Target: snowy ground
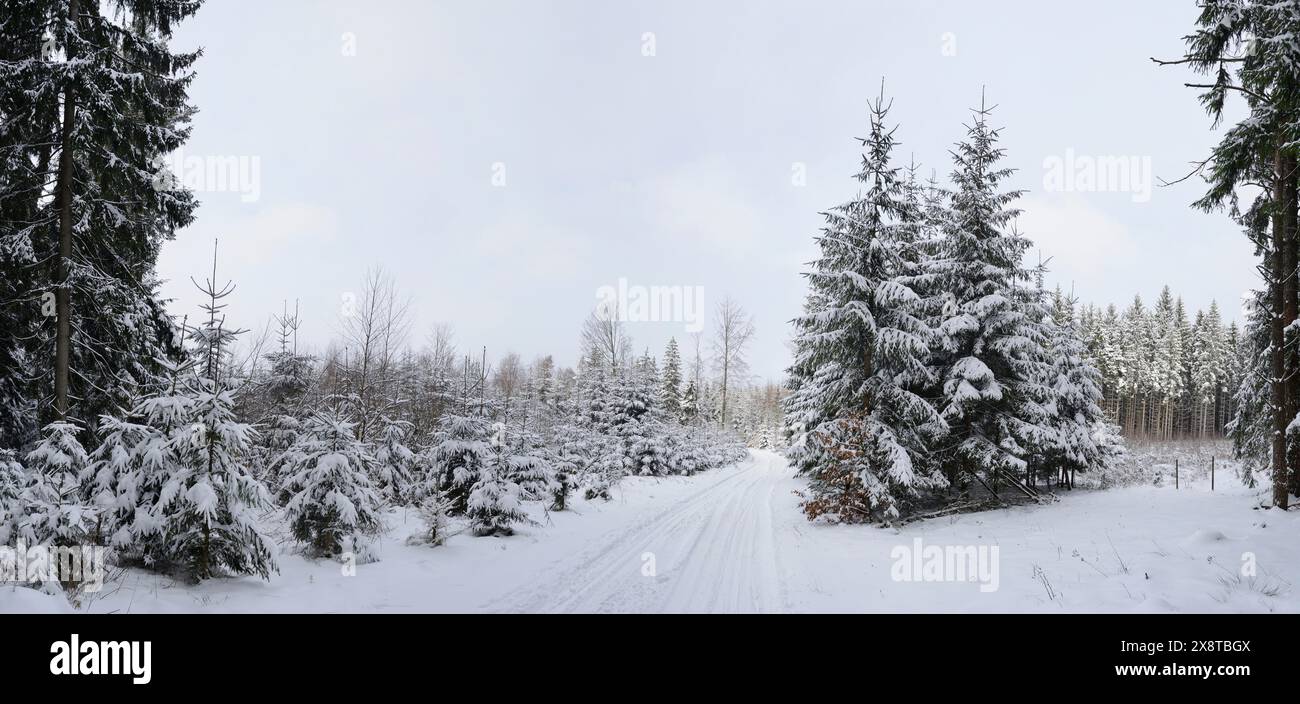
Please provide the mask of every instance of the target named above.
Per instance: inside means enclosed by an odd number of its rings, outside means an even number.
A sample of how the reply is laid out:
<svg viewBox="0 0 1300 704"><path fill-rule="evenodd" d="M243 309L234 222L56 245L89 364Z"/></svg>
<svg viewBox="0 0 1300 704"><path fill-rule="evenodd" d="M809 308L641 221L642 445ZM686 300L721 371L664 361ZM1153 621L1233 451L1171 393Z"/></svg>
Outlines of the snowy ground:
<svg viewBox="0 0 1300 704"><path fill-rule="evenodd" d="M868 612L1239 612L1300 611L1300 513L1256 510L1258 493L1221 474L1213 494L1206 479L1189 479L1177 491L1171 485L1075 492L1053 505L1031 506L917 522L896 530L862 526L812 526L799 514L796 492L802 486L779 455L758 450L742 465L691 477L625 479L613 502L577 502L573 512L536 514L540 524L507 539L457 536L440 548L406 545L405 538L419 527L415 516L396 513L379 562L361 566L349 577L336 562L304 560L286 547L280 558L280 573L269 583L253 578L213 580L194 587L143 571L126 571L81 606L87 612ZM998 547L996 591L981 590L979 582L897 581L896 550L914 549L918 537L924 547ZM0 588L0 611L45 611L65 608L56 600L25 589ZM1246 553L1254 554L1255 578L1240 576Z"/></svg>

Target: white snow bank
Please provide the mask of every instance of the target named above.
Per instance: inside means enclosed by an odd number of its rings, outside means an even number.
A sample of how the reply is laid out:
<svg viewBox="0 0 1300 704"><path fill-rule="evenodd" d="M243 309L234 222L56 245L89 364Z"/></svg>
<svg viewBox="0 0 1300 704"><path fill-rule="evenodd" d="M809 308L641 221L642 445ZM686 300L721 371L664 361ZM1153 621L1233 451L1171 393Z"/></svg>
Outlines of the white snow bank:
<svg viewBox="0 0 1300 704"><path fill-rule="evenodd" d="M33 589L11 585L0 585L0 614L37 613L69 613L74 610L63 595L52 595Z"/></svg>

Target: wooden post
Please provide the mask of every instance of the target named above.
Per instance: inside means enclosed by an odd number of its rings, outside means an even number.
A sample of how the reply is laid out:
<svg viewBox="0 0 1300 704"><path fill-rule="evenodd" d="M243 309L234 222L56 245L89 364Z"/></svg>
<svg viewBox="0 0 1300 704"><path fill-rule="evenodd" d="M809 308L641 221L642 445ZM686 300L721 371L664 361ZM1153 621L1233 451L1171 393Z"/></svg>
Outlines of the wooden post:
<svg viewBox="0 0 1300 704"><path fill-rule="evenodd" d="M1214 491L1215 485L1215 459L1212 455L1211 462L1211 490Z"/></svg>
<svg viewBox="0 0 1300 704"><path fill-rule="evenodd" d="M1179 461L1176 457L1175 462L1175 469L1176 489L1180 488L1179 487Z"/></svg>

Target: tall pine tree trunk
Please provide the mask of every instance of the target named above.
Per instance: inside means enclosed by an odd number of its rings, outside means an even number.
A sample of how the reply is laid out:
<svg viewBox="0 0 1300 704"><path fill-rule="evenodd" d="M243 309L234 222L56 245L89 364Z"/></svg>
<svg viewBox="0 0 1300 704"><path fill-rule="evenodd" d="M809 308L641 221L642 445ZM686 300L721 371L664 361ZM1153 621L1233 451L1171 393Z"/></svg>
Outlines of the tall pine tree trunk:
<svg viewBox="0 0 1300 704"><path fill-rule="evenodd" d="M1285 221L1285 161L1281 148L1274 152L1274 196L1272 219L1272 251L1270 255L1272 306L1270 320L1272 391L1271 396L1274 418L1274 435L1272 445L1273 504L1285 510L1288 503L1287 428L1294 415L1287 380L1287 356L1285 346L1285 311L1288 307L1286 299L1289 291L1286 264L1290 258Z"/></svg>
<svg viewBox="0 0 1300 704"><path fill-rule="evenodd" d="M71 311L70 290L71 284L73 176L72 149L76 111L76 98L74 86L70 85L64 90L63 120L61 131L59 171L58 178L59 226L59 257L57 265L56 311L55 410L60 420L66 420L69 407L69 378L71 335ZM74 27L77 23L79 10L79 0L70 0L68 24ZM68 60L72 59L72 51L65 36L65 49L68 53Z"/></svg>
<svg viewBox="0 0 1300 704"><path fill-rule="evenodd" d="M1297 266L1300 262L1297 251L1297 157L1289 150L1282 153L1281 161L1282 175L1282 197L1281 201L1285 241L1284 264L1285 281L1283 318L1282 322L1286 338L1286 383L1287 407L1284 413L1288 427L1295 418L1300 402L1296 399L1300 394L1300 357L1296 352L1297 334L1293 327L1300 309L1300 286L1297 282ZM1297 458L1297 450L1287 437L1287 465L1289 475L1288 488L1290 494L1300 494L1300 462Z"/></svg>

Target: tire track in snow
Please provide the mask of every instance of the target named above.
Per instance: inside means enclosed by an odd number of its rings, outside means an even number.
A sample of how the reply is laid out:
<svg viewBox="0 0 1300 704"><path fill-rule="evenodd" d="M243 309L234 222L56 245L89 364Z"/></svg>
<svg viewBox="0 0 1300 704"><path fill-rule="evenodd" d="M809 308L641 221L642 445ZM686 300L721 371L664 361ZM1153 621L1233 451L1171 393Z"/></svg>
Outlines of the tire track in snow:
<svg viewBox="0 0 1300 704"><path fill-rule="evenodd" d="M606 533L613 538L581 555L579 565L565 564L558 569L549 570L548 574L560 573L557 577L543 578L539 584L518 589L488 604L488 610L522 611L526 612L551 611L574 599L595 588L624 568L623 560L635 561L636 574L640 575L640 556L644 545L656 535L679 525L683 516L690 518L690 511L698 504L713 498L719 488L747 477L747 470L740 470L710 484L670 508L623 528Z"/></svg>
<svg viewBox="0 0 1300 704"><path fill-rule="evenodd" d="M753 453L747 467L709 485L667 509L633 525L572 561L548 572L542 579L488 603L488 610L535 612L734 612L781 610L787 602L778 567L772 498L780 482L788 478L784 461L773 453ZM641 555L646 552L655 553L656 576L643 576Z"/></svg>

